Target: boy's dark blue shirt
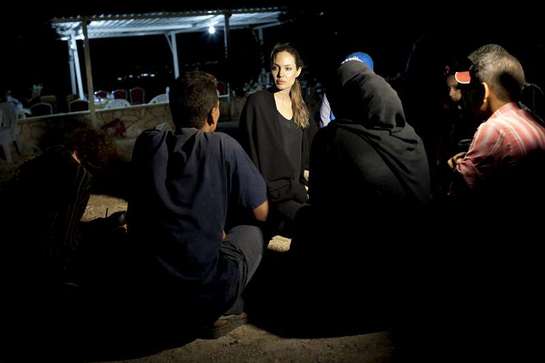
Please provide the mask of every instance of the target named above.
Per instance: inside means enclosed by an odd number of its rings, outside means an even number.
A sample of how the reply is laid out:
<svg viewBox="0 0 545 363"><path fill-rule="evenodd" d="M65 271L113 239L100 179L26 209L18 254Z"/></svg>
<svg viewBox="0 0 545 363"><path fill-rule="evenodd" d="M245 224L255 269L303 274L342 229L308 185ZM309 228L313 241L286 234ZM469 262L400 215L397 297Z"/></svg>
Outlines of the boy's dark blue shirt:
<svg viewBox="0 0 545 363"><path fill-rule="evenodd" d="M234 208L254 209L266 201L266 187L263 178L237 141L226 134L218 133L205 133L193 128L182 128L175 133L153 129L145 131L137 139L133 154L134 178L128 208L129 235L143 248L145 256L151 257L154 268L190 306L197 306L202 310L221 314L234 301L239 272L237 262L219 252L228 211Z"/></svg>

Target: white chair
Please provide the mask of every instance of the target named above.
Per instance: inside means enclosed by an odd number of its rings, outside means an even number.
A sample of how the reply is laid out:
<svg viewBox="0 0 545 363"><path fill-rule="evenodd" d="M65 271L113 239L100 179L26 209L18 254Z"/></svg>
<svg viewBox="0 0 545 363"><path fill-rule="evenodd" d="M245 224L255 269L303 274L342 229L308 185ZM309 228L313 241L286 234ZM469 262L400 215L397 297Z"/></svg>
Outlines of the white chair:
<svg viewBox="0 0 545 363"><path fill-rule="evenodd" d="M156 96L152 99L150 100L149 104L167 103L169 102L168 96L165 92L165 94L160 94Z"/></svg>
<svg viewBox="0 0 545 363"><path fill-rule="evenodd" d="M132 105L125 99L113 99L108 101L104 108L106 109L123 108L129 107Z"/></svg>
<svg viewBox="0 0 545 363"><path fill-rule="evenodd" d="M6 102L0 104L0 144L3 150L6 160L11 163L13 161L10 148L13 143L15 143L18 152L22 151L19 139L19 131L17 127L17 115L16 111L12 105Z"/></svg>

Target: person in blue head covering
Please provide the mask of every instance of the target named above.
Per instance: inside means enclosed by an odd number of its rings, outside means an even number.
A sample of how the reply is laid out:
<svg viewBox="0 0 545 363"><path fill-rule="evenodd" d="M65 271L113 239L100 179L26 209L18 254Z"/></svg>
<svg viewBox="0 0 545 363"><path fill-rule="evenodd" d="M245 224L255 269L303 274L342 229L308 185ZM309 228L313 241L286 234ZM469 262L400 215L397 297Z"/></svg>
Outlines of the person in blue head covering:
<svg viewBox="0 0 545 363"><path fill-rule="evenodd" d="M320 127L324 127L332 121L336 119L331 109L329 102L325 93L324 94L320 110ZM360 62L364 64L372 71L374 70L374 64L373 60L369 54L362 52L354 52L345 57L345 59L340 63L343 64L350 61L355 61Z"/></svg>
<svg viewBox="0 0 545 363"><path fill-rule="evenodd" d="M361 62L365 64L369 67L370 70L374 70L374 64L373 60L369 54L362 52L355 52L350 54L340 63L343 64L349 61L357 61Z"/></svg>

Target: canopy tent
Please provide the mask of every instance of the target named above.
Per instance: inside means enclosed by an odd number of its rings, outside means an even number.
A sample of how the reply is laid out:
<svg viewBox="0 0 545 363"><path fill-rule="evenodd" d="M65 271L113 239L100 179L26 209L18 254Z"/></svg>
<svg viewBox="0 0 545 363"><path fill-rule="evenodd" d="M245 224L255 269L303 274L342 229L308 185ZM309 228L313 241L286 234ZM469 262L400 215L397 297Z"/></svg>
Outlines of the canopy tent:
<svg viewBox="0 0 545 363"><path fill-rule="evenodd" d="M85 64L87 80L87 94L91 95L94 93L89 45L89 39L153 35L164 34L171 50L175 77L179 77L179 65L176 34L181 33L209 31L210 27L218 27L223 26L224 30L225 60L229 60L230 29L249 28L257 30L258 38L262 46L264 37L261 29L282 24L282 16L286 13L282 8L274 7L267 8L253 8L230 10L217 10L174 12L164 12L137 14L111 15L99 15L87 17L63 18L54 18L50 23L61 39L68 42L68 48L72 90L74 94L78 94L81 99L85 99L78 53L77 40L84 40ZM94 97L89 97L89 109L94 115Z"/></svg>

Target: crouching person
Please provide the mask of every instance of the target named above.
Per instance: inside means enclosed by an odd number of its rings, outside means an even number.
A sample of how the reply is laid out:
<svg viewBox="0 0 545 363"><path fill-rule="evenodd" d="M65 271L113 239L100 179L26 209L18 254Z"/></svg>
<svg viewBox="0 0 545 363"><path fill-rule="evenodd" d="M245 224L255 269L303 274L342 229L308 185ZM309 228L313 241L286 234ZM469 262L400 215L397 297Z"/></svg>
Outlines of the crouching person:
<svg viewBox="0 0 545 363"><path fill-rule="evenodd" d="M129 237L140 252L142 283L151 288L150 298L159 319L181 321L185 325L204 327L205 337L216 337L224 334L245 321L241 294L261 261L264 246L263 235L257 224L267 219L268 205L264 180L238 142L226 134L215 132L220 113L216 79L212 75L202 72L187 72L176 80L170 89L170 108L176 128L174 132L155 129L144 131L136 141L132 159L134 175L127 215ZM227 226L227 220L241 220L230 215L232 211L247 211L253 224Z"/></svg>

